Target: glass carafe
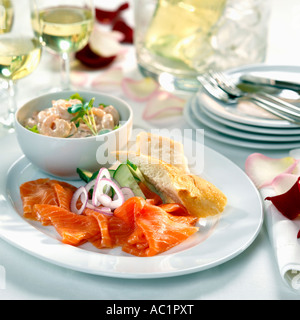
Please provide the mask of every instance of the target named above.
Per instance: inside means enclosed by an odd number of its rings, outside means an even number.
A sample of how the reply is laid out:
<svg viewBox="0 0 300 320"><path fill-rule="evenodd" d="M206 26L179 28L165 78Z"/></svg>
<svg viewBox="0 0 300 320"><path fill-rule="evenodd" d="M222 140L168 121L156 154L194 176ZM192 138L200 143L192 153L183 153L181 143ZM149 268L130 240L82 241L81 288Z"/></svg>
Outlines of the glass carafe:
<svg viewBox="0 0 300 320"><path fill-rule="evenodd" d="M135 20L136 26L135 37L138 65L144 75L154 77L161 81L165 79L173 79L176 87L187 90L194 90L198 88L199 84L196 79L197 75L212 69L222 70L247 64L262 62L266 56L269 6L268 0L135 0Z"/></svg>

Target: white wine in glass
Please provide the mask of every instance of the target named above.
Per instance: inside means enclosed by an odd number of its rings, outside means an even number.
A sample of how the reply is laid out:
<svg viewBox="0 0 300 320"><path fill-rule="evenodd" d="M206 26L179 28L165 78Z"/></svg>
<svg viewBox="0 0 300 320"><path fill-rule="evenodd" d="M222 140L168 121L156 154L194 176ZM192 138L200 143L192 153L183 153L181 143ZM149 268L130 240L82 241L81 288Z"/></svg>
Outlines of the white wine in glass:
<svg viewBox="0 0 300 320"><path fill-rule="evenodd" d="M17 102L15 90L15 82L31 74L37 67L40 61L41 53L41 45L38 38L35 37L30 21L30 12L29 3L23 0L0 0L1 15L4 19L4 23L6 32L0 33L0 79L7 82L8 95L9 101L1 104L5 109L0 111L0 123L6 128L10 129L14 127L14 115L17 108Z"/></svg>
<svg viewBox="0 0 300 320"><path fill-rule="evenodd" d="M15 81L25 77L34 71L37 67L39 63L41 54L41 46L38 40L33 38L19 38L15 37L11 38L4 38L0 43L0 73L2 78Z"/></svg>
<svg viewBox="0 0 300 320"><path fill-rule="evenodd" d="M94 8L92 0L63 0L56 2L52 0L35 0L36 6L32 15L32 24L36 34L40 36L41 41L44 46L51 51L60 54L62 62L62 72L61 77L62 81L60 90L70 89L70 59L69 54L81 50L88 42L94 23Z"/></svg>
<svg viewBox="0 0 300 320"><path fill-rule="evenodd" d="M13 24L13 8L11 0L1 0L0 3L0 34L6 33L10 32Z"/></svg>
<svg viewBox="0 0 300 320"><path fill-rule="evenodd" d="M3 0L1 1L0 2L0 34L2 34L10 32L13 24L13 9L12 4L10 0ZM4 91L7 86L7 82L1 79L0 80L0 99L3 100Z"/></svg>

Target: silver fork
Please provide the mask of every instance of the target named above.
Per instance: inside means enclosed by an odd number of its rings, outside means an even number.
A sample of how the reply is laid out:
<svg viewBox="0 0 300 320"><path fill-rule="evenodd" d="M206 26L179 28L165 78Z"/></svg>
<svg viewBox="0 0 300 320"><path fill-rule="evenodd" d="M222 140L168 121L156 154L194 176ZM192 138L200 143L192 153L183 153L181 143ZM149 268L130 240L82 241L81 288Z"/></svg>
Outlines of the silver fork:
<svg viewBox="0 0 300 320"><path fill-rule="evenodd" d="M233 79L225 75L221 72L215 72L209 71L209 80L211 84L218 87L228 94L232 101L237 101L238 99L245 98L249 99L253 101L260 107L281 118L290 121L290 122L300 124L300 109L296 106L283 100L271 95L267 93L247 93L239 89Z"/></svg>
<svg viewBox="0 0 300 320"><path fill-rule="evenodd" d="M205 75L198 76L198 78L199 81L207 92L217 99L228 104L233 103L231 104L236 103L236 99L232 99L228 94L217 85L217 83Z"/></svg>

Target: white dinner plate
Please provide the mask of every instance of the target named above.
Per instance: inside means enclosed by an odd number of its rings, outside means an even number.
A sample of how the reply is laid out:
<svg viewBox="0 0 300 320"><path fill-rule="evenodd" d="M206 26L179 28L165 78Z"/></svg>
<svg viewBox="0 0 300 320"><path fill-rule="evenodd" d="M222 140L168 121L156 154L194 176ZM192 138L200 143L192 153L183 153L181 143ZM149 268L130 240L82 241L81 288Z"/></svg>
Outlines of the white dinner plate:
<svg viewBox="0 0 300 320"><path fill-rule="evenodd" d="M237 129L218 122L213 119L207 115L198 103L197 99L190 100L190 106L191 110L198 120L213 130L235 137L255 141L271 142L275 143L282 142L286 143L287 142L298 142L300 145L300 139L299 135L276 135L266 134L243 130Z"/></svg>
<svg viewBox="0 0 300 320"><path fill-rule="evenodd" d="M228 159L211 149L200 145L194 141L185 139L185 150L189 150L186 155L189 160L196 148L204 149L203 153L204 161L197 162L192 171L198 173L202 172L202 176L213 183L223 191L228 198L228 204L220 219L204 219L200 221L200 231L178 246L164 253L154 257L146 258L131 256L118 249L110 250L99 250L92 246L86 245L79 247L74 247L61 243L53 227L44 227L37 223L22 218L22 205L19 193L19 186L27 181L48 177L32 164L24 157L18 158L12 165L12 157L10 153L1 163L0 173L6 173L7 167L11 166L6 177L1 179L0 186L0 236L13 245L39 258L62 267L92 274L112 277L137 279L169 277L183 275L208 269L226 262L243 252L254 240L260 231L263 220L262 202L258 191L244 172ZM0 145L3 151L13 147L9 139L1 139Z"/></svg>
<svg viewBox="0 0 300 320"><path fill-rule="evenodd" d="M215 99L203 90L199 90L197 94L199 104L209 112L225 119L239 123L256 126L275 128L296 128L300 129L299 125L292 124L285 120L264 118L248 114L241 111L237 106L237 104L228 105ZM260 64L262 65L246 66L228 71L227 74L237 79L243 74L249 73L266 77L275 77L281 79L288 79L290 80L299 78L300 74L300 66L281 66Z"/></svg>
<svg viewBox="0 0 300 320"><path fill-rule="evenodd" d="M255 141L241 138L222 133L211 128L202 122L198 120L196 116L193 112L192 107L191 100L189 100L186 105L183 113L186 120L191 127L195 129L200 129L204 130L204 135L209 138L229 145L245 148L251 149L262 150L285 150L299 148L300 146L300 142L275 142Z"/></svg>
<svg viewBox="0 0 300 320"><path fill-rule="evenodd" d="M291 135L295 135L300 136L300 128L276 128L262 127L249 125L236 122L225 119L214 114L210 112L204 108L199 105L198 100L197 102L198 108L210 118L217 122L232 128L248 132L252 132L256 133L272 135L277 136Z"/></svg>

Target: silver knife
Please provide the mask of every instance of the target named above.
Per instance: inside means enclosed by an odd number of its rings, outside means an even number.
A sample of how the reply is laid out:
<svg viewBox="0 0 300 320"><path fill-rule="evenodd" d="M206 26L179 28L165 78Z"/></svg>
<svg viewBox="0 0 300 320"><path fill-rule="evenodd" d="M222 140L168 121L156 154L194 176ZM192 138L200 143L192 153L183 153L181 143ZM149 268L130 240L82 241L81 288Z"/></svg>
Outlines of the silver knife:
<svg viewBox="0 0 300 320"><path fill-rule="evenodd" d="M251 74L245 74L247 75L243 75L240 77L240 81L245 83L259 85L273 87L284 89L287 89L296 91L300 91L300 83L288 81L278 80L270 78L266 78L257 76L249 75Z"/></svg>

